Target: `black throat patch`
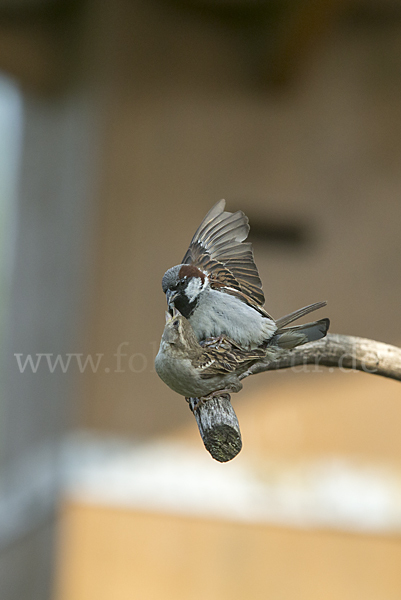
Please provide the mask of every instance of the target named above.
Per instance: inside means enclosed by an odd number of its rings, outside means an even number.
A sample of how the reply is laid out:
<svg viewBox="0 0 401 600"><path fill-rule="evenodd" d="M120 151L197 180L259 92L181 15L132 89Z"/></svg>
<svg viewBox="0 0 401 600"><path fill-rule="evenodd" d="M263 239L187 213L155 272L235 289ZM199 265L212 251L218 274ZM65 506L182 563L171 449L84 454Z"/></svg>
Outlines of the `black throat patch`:
<svg viewBox="0 0 401 600"><path fill-rule="evenodd" d="M174 304L176 308L184 317L188 319L193 313L198 303L198 298L195 298L191 303L183 290L174 300Z"/></svg>

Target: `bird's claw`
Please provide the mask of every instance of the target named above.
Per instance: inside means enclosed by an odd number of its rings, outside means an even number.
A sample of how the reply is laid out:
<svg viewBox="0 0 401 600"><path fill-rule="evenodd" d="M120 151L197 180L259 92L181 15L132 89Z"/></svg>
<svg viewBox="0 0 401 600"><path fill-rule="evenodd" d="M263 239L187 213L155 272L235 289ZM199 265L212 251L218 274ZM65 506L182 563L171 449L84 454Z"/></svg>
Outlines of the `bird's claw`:
<svg viewBox="0 0 401 600"><path fill-rule="evenodd" d="M193 413L197 410L204 404L209 400L212 400L213 398L222 397L226 397L227 401L231 401L231 398L229 390L218 390L204 397L200 398L199 399L199 400L195 406L193 408ZM189 399L186 400L189 402Z"/></svg>
<svg viewBox="0 0 401 600"><path fill-rule="evenodd" d="M221 348L223 346L227 345L227 337L224 335L219 335L221 336L208 338L199 342L202 347L207 348L212 348L217 350Z"/></svg>

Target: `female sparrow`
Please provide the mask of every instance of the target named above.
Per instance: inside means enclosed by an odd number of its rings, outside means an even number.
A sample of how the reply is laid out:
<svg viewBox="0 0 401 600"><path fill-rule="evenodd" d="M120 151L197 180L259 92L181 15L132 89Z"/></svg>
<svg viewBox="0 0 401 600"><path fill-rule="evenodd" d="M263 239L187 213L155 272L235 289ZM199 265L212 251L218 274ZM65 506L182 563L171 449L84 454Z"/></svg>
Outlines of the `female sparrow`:
<svg viewBox="0 0 401 600"><path fill-rule="evenodd" d="M241 210L234 213L224 211L226 201L221 199L208 213L195 233L181 264L171 268L164 274L162 282L163 290L166 294L169 310L175 307L188 319L198 340L221 336L226 336L242 346L251 349L273 343L289 349L303 343L320 339L326 335L330 321L326 319L295 327L283 328L299 318L326 305L326 301L315 303L298 310L275 321L263 308L265 300L259 275L254 261L251 243L243 243L249 232L248 218Z"/></svg>
<svg viewBox="0 0 401 600"><path fill-rule="evenodd" d="M225 337L207 340L202 347L196 337L189 321L181 315L174 308L173 317L166 311L166 324L162 337L159 351L155 359L155 366L157 374L170 388L179 394L186 397L204 398L216 392L224 393L237 392L243 388L238 376L246 371L254 363L265 358L267 353L265 349L259 348L252 350L245 350L233 341Z"/></svg>

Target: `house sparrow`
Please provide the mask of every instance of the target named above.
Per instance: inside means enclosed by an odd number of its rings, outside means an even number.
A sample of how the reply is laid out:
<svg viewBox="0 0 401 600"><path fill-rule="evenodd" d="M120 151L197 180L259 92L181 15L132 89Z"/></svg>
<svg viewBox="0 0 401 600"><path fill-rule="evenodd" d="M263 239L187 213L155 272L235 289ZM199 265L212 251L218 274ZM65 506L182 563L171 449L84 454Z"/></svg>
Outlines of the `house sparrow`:
<svg viewBox="0 0 401 600"><path fill-rule="evenodd" d="M225 337L209 339L201 346L196 337L189 321L173 308L173 317L166 311L166 324L162 337L159 351L155 359L155 366L157 374L171 389L183 396L200 398L211 397L217 391L220 395L224 393L238 392L242 389L242 385L238 377L248 369L254 363L265 358L267 353L265 349L245 350L233 341Z"/></svg>
<svg viewBox="0 0 401 600"><path fill-rule="evenodd" d="M282 329L287 325L299 318L326 305L326 302L319 302L300 309L275 321L263 308L265 300L261 281L254 260L251 243L243 243L247 237L250 229L246 215L241 210L234 213L224 211L226 201L221 199L208 213L195 233L181 264L167 270L163 277L162 286L167 298L169 310L175 307L189 320L198 341L213 337L226 336L245 348L251 349L270 344L289 349L304 343L320 339L326 335L329 325L329 320L325 319L299 326Z"/></svg>

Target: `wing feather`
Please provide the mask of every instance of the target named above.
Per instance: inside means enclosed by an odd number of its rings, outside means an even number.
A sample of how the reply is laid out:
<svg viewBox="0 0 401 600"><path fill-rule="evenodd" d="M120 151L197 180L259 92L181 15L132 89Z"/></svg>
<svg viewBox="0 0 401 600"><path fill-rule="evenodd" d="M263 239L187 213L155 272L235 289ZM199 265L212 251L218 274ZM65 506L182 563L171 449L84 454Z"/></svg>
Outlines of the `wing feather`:
<svg viewBox="0 0 401 600"><path fill-rule="evenodd" d="M204 343L205 351L198 359L202 369L201 378L206 379L216 376L234 372L239 374L247 370L253 363L264 358L267 351L259 347L253 350L247 350L242 348L232 340L227 338L219 339L212 338Z"/></svg>
<svg viewBox="0 0 401 600"><path fill-rule="evenodd" d="M234 213L224 211L225 201L221 200L210 210L196 231L182 262L184 264L191 264L208 273L212 287L219 287L222 291L226 291L226 287L238 292L239 297L250 305L261 307L265 301L262 285L254 259L251 243L242 243L247 237L250 229L248 219L241 210Z"/></svg>

